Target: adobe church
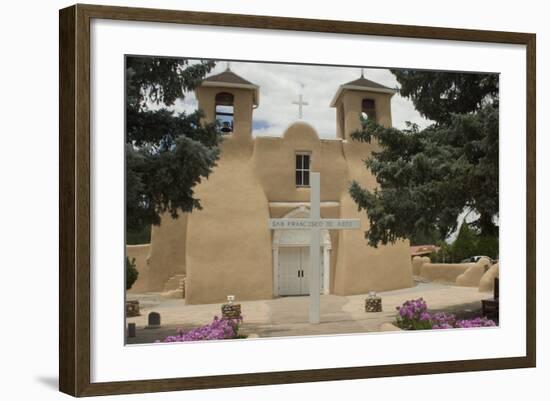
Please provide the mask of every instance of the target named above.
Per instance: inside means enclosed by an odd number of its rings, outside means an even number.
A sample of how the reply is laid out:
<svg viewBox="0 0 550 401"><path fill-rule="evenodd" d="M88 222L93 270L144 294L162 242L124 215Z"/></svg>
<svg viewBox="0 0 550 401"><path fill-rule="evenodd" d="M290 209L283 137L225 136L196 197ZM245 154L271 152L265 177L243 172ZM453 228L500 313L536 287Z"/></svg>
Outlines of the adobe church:
<svg viewBox="0 0 550 401"><path fill-rule="evenodd" d="M153 226L150 245L147 249L147 264L136 285L146 291L163 291L185 274L185 297L188 304L225 302L227 295L235 295L237 300L265 299L288 295L309 294L309 230L269 230L268 218L304 218L309 216L309 172L319 172L321 179L321 218L359 218L361 223L361 230L322 231L320 244L321 256L321 291L325 294L349 295L411 287L413 283L409 244L406 240L390 246L369 247L364 236L369 224L366 214L357 210L357 206L348 193L349 183L354 179L369 190L376 187L375 179L363 164L377 145L351 141L350 134L360 128L360 117L363 112L383 126L391 126L391 98L396 91L362 77L337 88L330 106L336 108L336 139L320 139L314 128L302 121L290 125L280 137L252 136L254 110L260 106L260 88L228 69L224 72L206 78L196 90L196 96L207 121L220 120L224 137L219 163L210 176L195 188L196 197L201 201L203 208L173 219L167 215L159 226Z"/></svg>

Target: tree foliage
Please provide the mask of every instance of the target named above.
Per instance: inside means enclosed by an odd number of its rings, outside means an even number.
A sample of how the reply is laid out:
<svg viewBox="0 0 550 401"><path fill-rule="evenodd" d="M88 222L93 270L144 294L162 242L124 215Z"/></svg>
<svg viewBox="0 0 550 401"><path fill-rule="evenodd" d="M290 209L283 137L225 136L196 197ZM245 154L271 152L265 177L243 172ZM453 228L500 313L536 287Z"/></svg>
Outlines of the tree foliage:
<svg viewBox="0 0 550 401"><path fill-rule="evenodd" d="M131 261L127 256L126 259L126 263L125 261L126 269L126 275L125 273L126 281L126 290L132 289L131 288L137 279L139 275L139 273L137 269L136 270L135 259L133 257Z"/></svg>
<svg viewBox="0 0 550 401"><path fill-rule="evenodd" d="M126 204L127 229L140 231L151 224L160 224L160 215L167 211L176 219L179 212L188 212L201 207L200 200L195 198L193 188L210 174L219 156L218 146L221 139L215 124L201 124L202 113L198 111L191 113L174 113L173 107L177 99L184 98L186 92L195 89L204 77L213 67L214 63L210 61L191 64L188 59L145 57L132 56L126 58Z"/></svg>
<svg viewBox="0 0 550 401"><path fill-rule="evenodd" d="M463 222L460 227L458 233L456 240L452 243L451 250L451 254L454 261L458 262L473 256L477 256L477 236L474 230L471 229L468 224Z"/></svg>
<svg viewBox="0 0 550 401"><path fill-rule="evenodd" d="M456 230L460 214L467 210L477 217L470 225L484 236L496 236L499 230L494 221L498 215L498 76L493 74L466 74L419 71L391 70L401 85L401 94L411 99L419 113L435 122L421 131L417 125L408 123L407 129L385 128L370 120L363 120L362 129L351 135L354 140L369 142L376 140L381 147L365 163L377 180L379 186L372 191L361 187L356 181L351 184L350 193L360 210L367 210L371 228L365 233L370 245L393 243L399 239L431 235L436 230L442 240Z"/></svg>
<svg viewBox="0 0 550 401"><path fill-rule="evenodd" d="M151 232L152 227L150 225L146 225L139 229L126 229L126 245L132 245L149 244L151 241Z"/></svg>
<svg viewBox="0 0 550 401"><path fill-rule="evenodd" d="M429 256L433 263L457 263L473 256L486 256L497 260L499 255L498 240L497 236L480 235L478 231L474 229L467 223L463 222L460 227L456 239L450 244L443 242L439 243L440 249L436 252Z"/></svg>
<svg viewBox="0 0 550 401"><path fill-rule="evenodd" d="M449 123L453 114L469 114L482 108L484 104L494 103L498 97L499 79L497 74L477 74L413 70L391 70L400 84L400 94L412 100L416 109L425 117L437 123Z"/></svg>

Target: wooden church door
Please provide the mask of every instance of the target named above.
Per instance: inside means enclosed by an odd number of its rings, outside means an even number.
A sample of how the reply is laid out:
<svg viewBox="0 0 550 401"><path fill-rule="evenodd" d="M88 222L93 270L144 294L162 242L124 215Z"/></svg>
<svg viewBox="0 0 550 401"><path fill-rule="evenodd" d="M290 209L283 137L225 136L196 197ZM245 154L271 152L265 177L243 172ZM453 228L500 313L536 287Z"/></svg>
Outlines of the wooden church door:
<svg viewBox="0 0 550 401"><path fill-rule="evenodd" d="M301 290L300 276L301 276L300 266L301 248L297 247L285 247L279 249L279 295L299 295Z"/></svg>
<svg viewBox="0 0 550 401"><path fill-rule="evenodd" d="M279 266L278 270L279 286L279 295L283 296L288 295L309 295L309 272L310 268L309 257L309 247L283 247L279 249ZM321 258L321 283L323 283L323 261Z"/></svg>

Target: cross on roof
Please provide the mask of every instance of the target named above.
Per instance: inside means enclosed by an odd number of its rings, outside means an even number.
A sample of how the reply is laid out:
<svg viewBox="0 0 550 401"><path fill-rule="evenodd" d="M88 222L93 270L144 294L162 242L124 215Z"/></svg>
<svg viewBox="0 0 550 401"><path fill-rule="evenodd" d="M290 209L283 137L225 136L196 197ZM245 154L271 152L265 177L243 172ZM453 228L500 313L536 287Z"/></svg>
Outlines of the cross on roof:
<svg viewBox="0 0 550 401"><path fill-rule="evenodd" d="M292 101L292 104L297 105L298 105L299 115L299 117L300 121L303 117L303 106L307 106L308 104L308 102L306 102L303 100L303 96L300 92L298 101ZM302 90L303 90L304 86L302 83L301 86Z"/></svg>

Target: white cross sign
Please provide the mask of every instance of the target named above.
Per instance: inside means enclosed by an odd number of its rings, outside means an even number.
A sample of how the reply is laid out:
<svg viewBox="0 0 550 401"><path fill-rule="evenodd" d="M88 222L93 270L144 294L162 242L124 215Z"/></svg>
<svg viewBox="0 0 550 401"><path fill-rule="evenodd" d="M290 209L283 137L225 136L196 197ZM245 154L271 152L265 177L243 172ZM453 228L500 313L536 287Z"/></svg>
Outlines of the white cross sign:
<svg viewBox="0 0 550 401"><path fill-rule="evenodd" d="M313 324L320 323L320 250L319 246L321 229L360 229L360 219L320 219L320 174L312 172L310 175L310 217L301 219L290 218L274 219L269 219L269 228L280 230L310 230L311 235L310 242L310 285L309 298L310 296L309 317L309 322Z"/></svg>
<svg viewBox="0 0 550 401"><path fill-rule="evenodd" d="M299 100L297 101L292 101L292 104L297 105L298 105L299 109L299 119L301 120L303 117L303 106L307 106L309 102L305 102L303 99L303 95L301 94L299 94Z"/></svg>

